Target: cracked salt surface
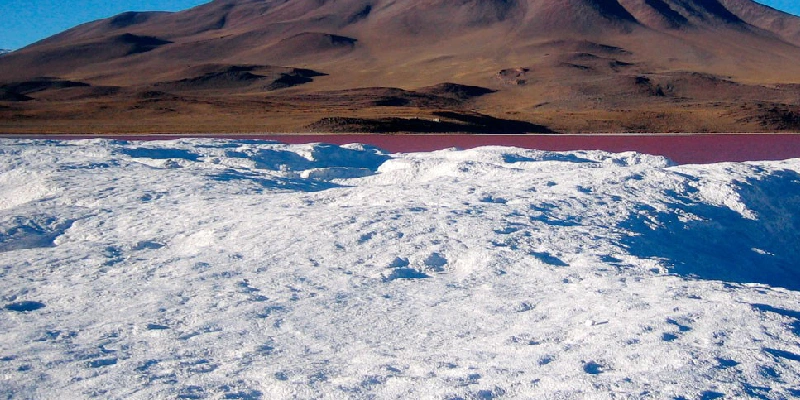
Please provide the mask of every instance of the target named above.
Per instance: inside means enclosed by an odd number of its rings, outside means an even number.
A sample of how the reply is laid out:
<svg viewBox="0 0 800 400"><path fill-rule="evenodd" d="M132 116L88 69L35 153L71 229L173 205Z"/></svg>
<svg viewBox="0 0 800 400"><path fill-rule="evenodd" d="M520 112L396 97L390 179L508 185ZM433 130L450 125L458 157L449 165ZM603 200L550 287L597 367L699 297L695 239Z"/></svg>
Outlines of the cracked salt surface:
<svg viewBox="0 0 800 400"><path fill-rule="evenodd" d="M390 155L365 146L287 145L254 141L188 140L143 143L95 140L69 141L0 141L0 392L8 398L234 398L238 399L369 398L489 399L512 398L642 398L707 399L727 397L782 399L800 396L800 161L675 166L663 158L631 153L578 152L556 153L499 147Z"/></svg>

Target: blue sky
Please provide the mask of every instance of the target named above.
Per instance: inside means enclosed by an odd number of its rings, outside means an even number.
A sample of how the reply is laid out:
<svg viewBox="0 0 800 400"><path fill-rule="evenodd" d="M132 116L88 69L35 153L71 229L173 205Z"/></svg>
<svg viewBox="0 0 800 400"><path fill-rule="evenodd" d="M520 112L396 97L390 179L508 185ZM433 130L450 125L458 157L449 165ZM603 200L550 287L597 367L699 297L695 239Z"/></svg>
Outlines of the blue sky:
<svg viewBox="0 0 800 400"><path fill-rule="evenodd" d="M209 2L211 0L0 0L0 48L17 49L75 26L79 24L116 15L126 11L178 11Z"/></svg>
<svg viewBox="0 0 800 400"><path fill-rule="evenodd" d="M17 49L82 23L112 16L125 11L149 11L153 10L176 11L193 7L210 1L207 0L50 0L0 0L0 48ZM796 0L758 0L762 3L800 16L800 3Z"/></svg>

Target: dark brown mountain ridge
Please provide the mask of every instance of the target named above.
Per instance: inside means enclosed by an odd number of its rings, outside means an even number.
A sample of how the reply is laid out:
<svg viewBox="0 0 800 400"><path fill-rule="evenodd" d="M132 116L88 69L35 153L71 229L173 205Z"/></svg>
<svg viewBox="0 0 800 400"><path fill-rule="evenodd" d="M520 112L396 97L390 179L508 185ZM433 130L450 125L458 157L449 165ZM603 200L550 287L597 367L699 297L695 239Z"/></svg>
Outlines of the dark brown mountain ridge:
<svg viewBox="0 0 800 400"><path fill-rule="evenodd" d="M402 126L423 127L440 122L442 130L463 127L471 133L495 120L525 122L499 124L509 130L543 126L549 131L763 131L800 129L792 116L800 113L800 19L749 0L375 0L217 0L183 12L131 12L82 25L0 58L0 130L8 132L285 131L318 130L335 122L380 121L381 132L402 131ZM390 127L386 121L427 121ZM447 126L441 115L462 115ZM484 122L468 128L462 122L476 118ZM31 93L26 87L42 88Z"/></svg>

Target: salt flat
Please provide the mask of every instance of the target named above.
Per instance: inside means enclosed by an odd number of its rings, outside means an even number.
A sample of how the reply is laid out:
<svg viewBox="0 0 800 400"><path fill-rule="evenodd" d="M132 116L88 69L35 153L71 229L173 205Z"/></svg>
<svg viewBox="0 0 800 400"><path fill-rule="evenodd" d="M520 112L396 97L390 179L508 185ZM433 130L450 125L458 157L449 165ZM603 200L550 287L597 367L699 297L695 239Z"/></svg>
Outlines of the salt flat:
<svg viewBox="0 0 800 400"><path fill-rule="evenodd" d="M364 145L285 145L267 142L187 139L161 142L4 140L0 146L0 394L9 399L62 398L394 399L605 398L706 399L741 397L772 399L800 397L800 160L679 166L666 159L642 154L581 151L559 153L498 147L391 155Z"/></svg>

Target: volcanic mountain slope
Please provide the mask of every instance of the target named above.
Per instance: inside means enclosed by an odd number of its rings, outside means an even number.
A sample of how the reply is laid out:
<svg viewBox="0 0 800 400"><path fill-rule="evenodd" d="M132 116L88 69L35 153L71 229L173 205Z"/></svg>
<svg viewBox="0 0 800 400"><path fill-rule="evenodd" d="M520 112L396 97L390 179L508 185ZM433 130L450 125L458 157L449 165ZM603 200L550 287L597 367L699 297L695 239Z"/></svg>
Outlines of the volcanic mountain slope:
<svg viewBox="0 0 800 400"><path fill-rule="evenodd" d="M178 13L127 13L74 28L0 58L0 88L6 93L0 103L0 128L8 132L88 130L143 131L262 131L343 130L331 121L364 121L364 126L384 126L383 131L405 131L410 124L420 129L441 122L440 131L460 127L458 121L497 118L504 127L547 126L540 131L748 131L799 130L800 121L797 91L800 86L800 19L748 0L465 0L461 1L319 0L218 0ZM84 88L54 86L32 94L15 88L62 81L83 83ZM445 84L455 93L477 93L467 97L425 92L424 88Z"/></svg>

